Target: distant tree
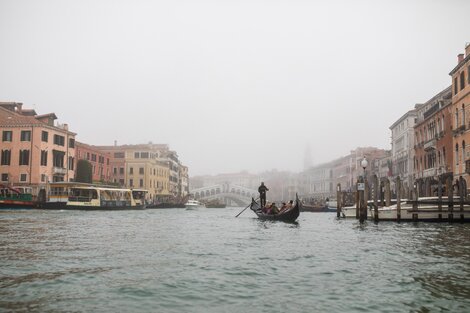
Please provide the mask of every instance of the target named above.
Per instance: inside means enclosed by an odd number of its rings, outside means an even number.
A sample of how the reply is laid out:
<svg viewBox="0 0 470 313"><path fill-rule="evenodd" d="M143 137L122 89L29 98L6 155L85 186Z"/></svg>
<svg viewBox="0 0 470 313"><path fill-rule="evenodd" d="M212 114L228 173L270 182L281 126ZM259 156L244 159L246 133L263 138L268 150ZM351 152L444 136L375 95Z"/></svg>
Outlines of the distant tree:
<svg viewBox="0 0 470 313"><path fill-rule="evenodd" d="M75 182L89 183L92 183L92 167L91 163L86 160L81 159L77 162Z"/></svg>

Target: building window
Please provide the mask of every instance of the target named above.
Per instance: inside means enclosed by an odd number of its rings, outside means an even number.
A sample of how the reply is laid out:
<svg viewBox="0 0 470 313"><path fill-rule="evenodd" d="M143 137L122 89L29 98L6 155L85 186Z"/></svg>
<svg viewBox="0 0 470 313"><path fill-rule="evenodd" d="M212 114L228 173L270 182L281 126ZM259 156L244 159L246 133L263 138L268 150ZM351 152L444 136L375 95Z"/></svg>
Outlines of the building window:
<svg viewBox="0 0 470 313"><path fill-rule="evenodd" d="M467 83L470 84L470 64L467 68L467 74L468 80L467 78Z"/></svg>
<svg viewBox="0 0 470 313"><path fill-rule="evenodd" d="M133 167L130 167L129 170L129 172L132 176L133 172Z"/></svg>
<svg viewBox="0 0 470 313"><path fill-rule="evenodd" d="M114 158L125 158L125 156L124 152L115 152L114 154Z"/></svg>
<svg viewBox="0 0 470 313"><path fill-rule="evenodd" d="M458 92L458 81L456 76L454 79L454 94L455 96Z"/></svg>
<svg viewBox="0 0 470 313"><path fill-rule="evenodd" d="M109 165L109 159L107 157L106 162L106 164Z"/></svg>
<svg viewBox="0 0 470 313"><path fill-rule="evenodd" d="M42 131L41 136L42 143L43 142L48 142L48 132L46 131Z"/></svg>
<svg viewBox="0 0 470 313"><path fill-rule="evenodd" d="M2 150L1 152L1 156L0 165L10 165L11 161L11 150Z"/></svg>
<svg viewBox="0 0 470 313"><path fill-rule="evenodd" d="M465 106L466 105L462 104L462 126L465 126Z"/></svg>
<svg viewBox="0 0 470 313"><path fill-rule="evenodd" d="M134 154L134 158L140 158L140 153L139 152L135 152Z"/></svg>
<svg viewBox="0 0 470 313"><path fill-rule="evenodd" d="M61 151L53 150L53 166L56 167L60 168L64 168L64 159L65 153Z"/></svg>
<svg viewBox="0 0 470 313"><path fill-rule="evenodd" d="M68 162L68 169L73 171L74 169L74 158L70 156L69 155Z"/></svg>
<svg viewBox="0 0 470 313"><path fill-rule="evenodd" d="M465 86L465 81L464 72L462 71L460 75L460 90L463 90Z"/></svg>
<svg viewBox="0 0 470 313"><path fill-rule="evenodd" d="M466 141L462 141L462 163L464 163L466 159L465 152L465 147L466 149L465 142Z"/></svg>
<svg viewBox="0 0 470 313"><path fill-rule="evenodd" d="M22 182L26 182L27 180L27 174L20 174L20 181Z"/></svg>
<svg viewBox="0 0 470 313"><path fill-rule="evenodd" d="M75 146L75 142L74 138L70 138L69 141L69 146L70 148L74 148Z"/></svg>
<svg viewBox="0 0 470 313"><path fill-rule="evenodd" d="M27 130L29 131L21 131L21 136L20 140L23 141L31 141L31 131Z"/></svg>
<svg viewBox="0 0 470 313"><path fill-rule="evenodd" d="M120 175L124 175L124 168L122 167L119 168L119 173ZM123 182L122 184L124 184Z"/></svg>
<svg viewBox="0 0 470 313"><path fill-rule="evenodd" d="M11 142L12 140L12 131L3 131L2 136L2 141L7 141Z"/></svg>
<svg viewBox="0 0 470 313"><path fill-rule="evenodd" d="M460 158L459 151L459 147L457 142L455 149L456 163L457 166L459 163L459 156Z"/></svg>
<svg viewBox="0 0 470 313"><path fill-rule="evenodd" d="M46 175L45 174L41 174L41 182L46 182Z"/></svg>
<svg viewBox="0 0 470 313"><path fill-rule="evenodd" d="M54 144L62 146L64 146L65 142L65 138L64 136L56 135L58 134L54 135Z"/></svg>
<svg viewBox="0 0 470 313"><path fill-rule="evenodd" d="M29 165L29 150L20 150L19 157L19 165Z"/></svg>
<svg viewBox="0 0 470 313"><path fill-rule="evenodd" d="M115 166L113 169L113 174L116 175L117 175L117 169Z"/></svg>
<svg viewBox="0 0 470 313"><path fill-rule="evenodd" d="M96 154L91 154L91 160L92 162L96 162L97 158L96 159Z"/></svg>
<svg viewBox="0 0 470 313"><path fill-rule="evenodd" d="M148 159L149 157L149 153L147 152L142 152L141 154L141 158L143 158Z"/></svg>
<svg viewBox="0 0 470 313"><path fill-rule="evenodd" d="M90 160L90 154L88 151L86 154L86 160Z"/></svg>
<svg viewBox="0 0 470 313"><path fill-rule="evenodd" d="M47 150L41 150L41 160L40 162L41 166L47 166L47 157L48 153Z"/></svg>
<svg viewBox="0 0 470 313"><path fill-rule="evenodd" d="M8 174L6 173L2 173L1 176L1 180L4 182L8 182Z"/></svg>
<svg viewBox="0 0 470 313"><path fill-rule="evenodd" d="M144 173L144 168L142 167L140 168L139 169L139 174L143 175Z"/></svg>
<svg viewBox="0 0 470 313"><path fill-rule="evenodd" d="M143 179L140 179L139 184L140 187L143 187L144 183L143 185Z"/></svg>
<svg viewBox="0 0 470 313"><path fill-rule="evenodd" d="M130 179L129 182L130 187L133 187L133 179Z"/></svg>
<svg viewBox="0 0 470 313"><path fill-rule="evenodd" d="M119 179L119 183L122 187L124 184L124 179Z"/></svg>

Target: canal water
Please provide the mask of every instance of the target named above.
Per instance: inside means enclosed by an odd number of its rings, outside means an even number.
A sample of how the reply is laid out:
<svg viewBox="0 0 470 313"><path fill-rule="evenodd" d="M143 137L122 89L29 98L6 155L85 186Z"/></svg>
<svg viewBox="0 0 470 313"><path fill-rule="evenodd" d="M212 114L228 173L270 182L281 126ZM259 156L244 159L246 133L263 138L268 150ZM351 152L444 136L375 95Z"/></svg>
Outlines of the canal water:
<svg viewBox="0 0 470 313"><path fill-rule="evenodd" d="M65 211L0 211L0 311L15 312L281 312L470 312L470 224L381 223L377 225L371 222L361 225L355 220L337 220L334 213L301 213L297 224L258 221L249 209L237 218L233 217L243 208L189 210L179 209L103 212Z"/></svg>

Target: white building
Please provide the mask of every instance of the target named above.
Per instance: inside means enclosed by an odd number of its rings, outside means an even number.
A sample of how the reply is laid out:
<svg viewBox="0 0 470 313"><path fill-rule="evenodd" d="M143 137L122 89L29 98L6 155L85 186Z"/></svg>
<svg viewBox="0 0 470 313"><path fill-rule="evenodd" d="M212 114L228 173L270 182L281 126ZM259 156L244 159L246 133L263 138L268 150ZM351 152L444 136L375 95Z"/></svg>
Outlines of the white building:
<svg viewBox="0 0 470 313"><path fill-rule="evenodd" d="M413 170L414 148L414 126L417 120L417 113L416 108L407 112L394 123L390 127L391 132L392 160L393 164L392 173L393 180L399 175L405 186L409 187L412 186L413 180Z"/></svg>

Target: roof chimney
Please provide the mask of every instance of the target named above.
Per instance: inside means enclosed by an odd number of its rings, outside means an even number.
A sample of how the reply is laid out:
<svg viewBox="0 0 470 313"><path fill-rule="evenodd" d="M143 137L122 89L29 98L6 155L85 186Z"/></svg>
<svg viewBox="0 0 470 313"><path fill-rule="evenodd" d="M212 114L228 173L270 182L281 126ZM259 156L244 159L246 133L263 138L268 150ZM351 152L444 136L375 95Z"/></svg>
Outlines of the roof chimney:
<svg viewBox="0 0 470 313"><path fill-rule="evenodd" d="M117 140L114 140L114 146L117 146Z"/></svg>
<svg viewBox="0 0 470 313"><path fill-rule="evenodd" d="M20 103L16 103L17 109L17 113L22 114L22 105L24 104Z"/></svg>
<svg viewBox="0 0 470 313"><path fill-rule="evenodd" d="M467 42L465 48L465 56L466 56L470 55L470 42Z"/></svg>
<svg viewBox="0 0 470 313"><path fill-rule="evenodd" d="M458 63L456 64L460 64L463 60L464 58L464 54L458 54Z"/></svg>

